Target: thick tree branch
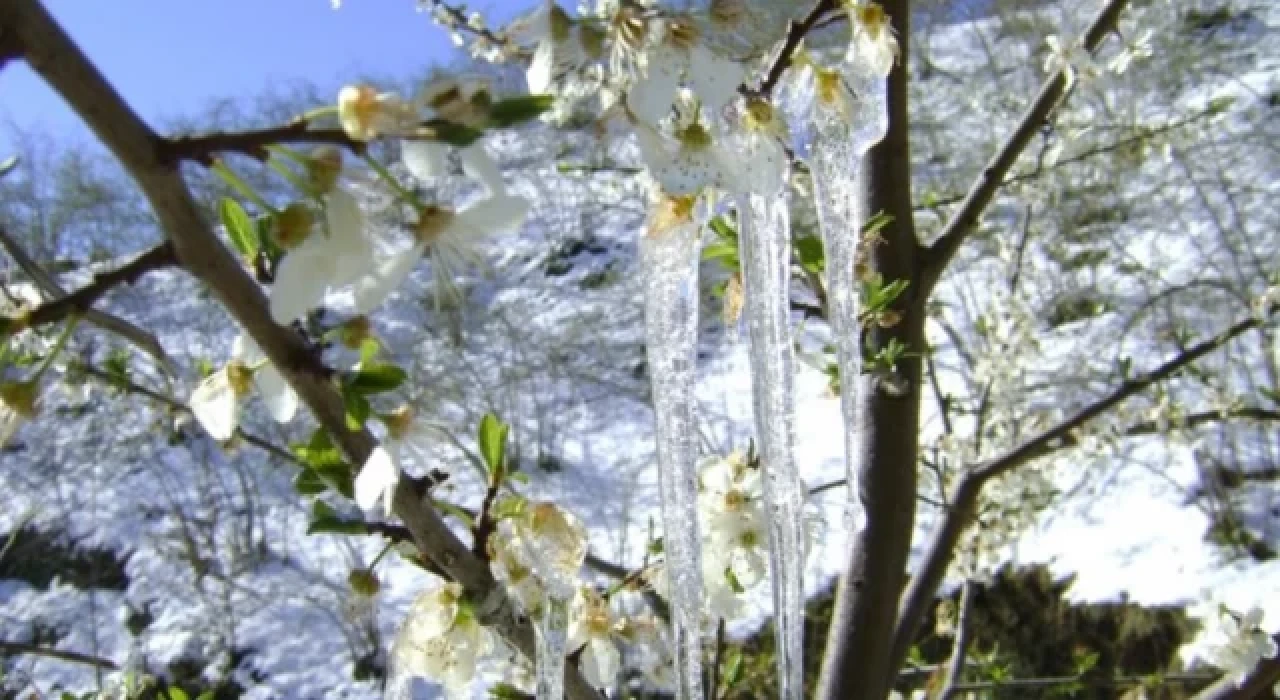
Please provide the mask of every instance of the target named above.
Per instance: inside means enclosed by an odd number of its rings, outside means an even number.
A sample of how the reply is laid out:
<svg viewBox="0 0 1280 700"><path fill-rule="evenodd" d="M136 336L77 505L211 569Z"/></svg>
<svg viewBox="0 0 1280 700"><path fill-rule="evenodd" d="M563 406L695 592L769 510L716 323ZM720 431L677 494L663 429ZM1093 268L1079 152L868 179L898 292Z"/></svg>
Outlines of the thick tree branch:
<svg viewBox="0 0 1280 700"><path fill-rule="evenodd" d="M112 270L96 274L90 283L75 291L52 300L34 308L17 318L7 319L18 328L36 327L62 321L74 314L83 314L89 311L95 303L111 290L122 284L135 284L145 273L176 265L177 259L172 245L166 242L156 246L123 265Z"/></svg>
<svg viewBox="0 0 1280 700"><path fill-rule="evenodd" d="M836 0L820 0L800 22L791 21L787 34L779 51L767 70L759 87L754 89L743 87L741 91L750 96L768 97L777 85L785 71L791 64L794 54L801 42L810 31L814 29L816 24L829 13L837 9Z"/></svg>
<svg viewBox="0 0 1280 700"><path fill-rule="evenodd" d="M171 377L177 377L177 369L154 335L120 317L98 310L90 309L83 315L86 321L102 329L115 334L152 356L159 367ZM20 268L25 272L47 297L58 299L65 296L66 292L57 281L33 259L14 237L0 224L0 244Z"/></svg>
<svg viewBox="0 0 1280 700"><path fill-rule="evenodd" d="M895 668L900 667L950 564L961 535L976 513L982 488L989 481L1045 454L1061 442L1072 439L1073 432L1126 400L1163 381L1234 339L1262 324L1262 319L1252 316L1238 322L1213 337L1188 348L1148 373L1123 382L1111 392L1060 423L1001 455L971 467L957 482L949 508L931 538L919 569L911 579L901 605L892 645ZM1267 314L1275 313L1277 308L1272 306Z"/></svg>
<svg viewBox="0 0 1280 700"><path fill-rule="evenodd" d="M921 286L927 292L931 290L962 244L977 226L981 217L1026 147L1045 124L1066 93L1068 82L1065 71L1060 69L1047 80L1017 126L970 188L959 208L952 216L928 252ZM1109 0L1092 21L1083 38L1084 49L1089 52L1095 51L1107 34L1113 30L1128 0Z"/></svg>
<svg viewBox="0 0 1280 700"><path fill-rule="evenodd" d="M951 700L957 692L957 687L963 680L963 672L965 667L970 639L969 618L972 607L972 595L974 584L969 580L963 584L957 604L953 648L948 661L945 683L935 696L940 700Z"/></svg>
<svg viewBox="0 0 1280 700"><path fill-rule="evenodd" d="M255 342L354 464L363 464L376 444L368 430L348 430L342 399L299 335L272 322L262 291L204 221L176 165L164 156L164 141L135 114L41 4L33 0L8 0L0 4L0 26L8 28L31 67L66 100L133 176L153 208L182 265L209 287ZM474 556L434 508L424 501L407 479L402 479L394 494L394 511L404 522L421 554L462 586L475 605L478 618L530 658L534 658L534 629L527 619L517 615L513 603L493 577L486 562ZM566 670L566 697L576 700L596 700L599 696L574 667Z"/></svg>
<svg viewBox="0 0 1280 700"><path fill-rule="evenodd" d="M117 670L121 668L114 661L82 653L17 642L0 641L0 656L9 656L24 655L39 656L69 662L88 665L109 670Z"/></svg>

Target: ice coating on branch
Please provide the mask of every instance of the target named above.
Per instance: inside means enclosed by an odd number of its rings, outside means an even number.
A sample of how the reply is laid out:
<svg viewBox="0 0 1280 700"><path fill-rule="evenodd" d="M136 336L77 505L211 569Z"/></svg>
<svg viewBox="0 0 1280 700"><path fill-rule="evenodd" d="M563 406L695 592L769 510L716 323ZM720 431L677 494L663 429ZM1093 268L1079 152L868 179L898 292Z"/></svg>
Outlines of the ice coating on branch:
<svg viewBox="0 0 1280 700"><path fill-rule="evenodd" d="M781 698L798 700L803 697L804 567L803 486L794 457L795 431L794 361L789 324L790 222L786 193L780 189L770 194L743 194L738 196L739 236L746 297L744 311L748 329L755 423L762 461L776 627Z"/></svg>
<svg viewBox="0 0 1280 700"><path fill-rule="evenodd" d="M537 623L536 660L535 665L536 689L535 693L537 700L562 700L564 693L563 683L568 636L568 618L569 600L554 597L549 595Z"/></svg>
<svg viewBox="0 0 1280 700"><path fill-rule="evenodd" d="M813 116L814 132L810 163L819 223L824 247L829 321L836 345L845 433L846 469L849 498L846 508L846 523L851 533L861 529L865 517L859 501L857 433L859 429L858 392L862 368L859 285L856 272L861 231L872 213L862 209L859 185L861 161L866 152L888 132L887 79L868 63L847 63L838 71L813 66L814 94Z"/></svg>
<svg viewBox="0 0 1280 700"><path fill-rule="evenodd" d="M699 527L697 519L697 484L693 397L698 320L698 225L691 219L692 199L666 199L658 204L639 245L644 276L646 343L654 406L667 575L672 606L677 699L684 700L702 699L701 626L703 591Z"/></svg>

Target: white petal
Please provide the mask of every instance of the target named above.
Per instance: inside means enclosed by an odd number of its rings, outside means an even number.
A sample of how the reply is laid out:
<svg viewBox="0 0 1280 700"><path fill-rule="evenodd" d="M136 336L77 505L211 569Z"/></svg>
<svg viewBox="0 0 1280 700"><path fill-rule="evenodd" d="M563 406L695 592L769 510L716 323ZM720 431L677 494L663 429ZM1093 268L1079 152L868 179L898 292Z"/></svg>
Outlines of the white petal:
<svg viewBox="0 0 1280 700"><path fill-rule="evenodd" d="M529 94L549 94L552 90L552 83L555 77L556 62L555 57L555 42L548 37L540 42L535 51L526 75Z"/></svg>
<svg viewBox="0 0 1280 700"><path fill-rule="evenodd" d="M329 194L326 210L329 237L326 239L320 236L320 240L325 240L335 255L359 255L369 248L369 242L365 234L365 217L355 196L345 189L338 188Z"/></svg>
<svg viewBox="0 0 1280 700"><path fill-rule="evenodd" d="M401 142L401 149L402 161L412 176L420 180L429 180L443 176L447 174L447 158L449 145L441 142L416 140L412 141L407 140Z"/></svg>
<svg viewBox="0 0 1280 700"><path fill-rule="evenodd" d="M296 413L299 404L297 395L279 372L269 363L257 370L254 376L254 384L264 401L272 418L279 423L287 423L292 420Z"/></svg>
<svg viewBox="0 0 1280 700"><path fill-rule="evenodd" d="M277 269L270 296L270 312L276 323L286 325L301 317L321 303L333 271L333 262L322 244L313 245L312 240L320 241L315 237L284 256Z"/></svg>
<svg viewBox="0 0 1280 700"><path fill-rule="evenodd" d="M193 414L211 437L221 442L229 440L235 432L237 421L237 399L225 369L211 375L203 380L192 393L188 403Z"/></svg>
<svg viewBox="0 0 1280 700"><path fill-rule="evenodd" d="M666 163L650 164L651 174L662 186L665 192L671 195L678 196L695 194L708 186L722 186L726 178L716 150L711 148L697 150L683 149Z"/></svg>
<svg viewBox="0 0 1280 700"><path fill-rule="evenodd" d="M613 686L620 666L620 654L614 643L608 639L592 639L588 644L584 653L581 658L582 670L587 681L597 688L609 688Z"/></svg>
<svg viewBox="0 0 1280 700"><path fill-rule="evenodd" d="M523 223L529 211L529 202L522 197L506 195L498 195L481 200L458 212L448 231L449 235L457 232L460 241L471 241L494 234L503 233L518 229Z"/></svg>
<svg viewBox="0 0 1280 700"><path fill-rule="evenodd" d="M367 314L378 307L397 289L403 284L425 252L425 245L418 244L385 259L374 273L365 277L358 282L354 291L354 305L357 314Z"/></svg>
<svg viewBox="0 0 1280 700"><path fill-rule="evenodd" d="M646 75L634 84L627 98L628 107L635 116L644 123L655 124L669 114L677 93L681 71L687 61L687 56L672 50L654 49L646 54L647 60Z"/></svg>
<svg viewBox="0 0 1280 700"><path fill-rule="evenodd" d="M715 113L727 105L735 96L746 75L744 66L699 44L695 44L690 50L688 66L689 84L705 107Z"/></svg>
<svg viewBox="0 0 1280 700"><path fill-rule="evenodd" d="M498 166L485 147L482 141L478 141L460 151L460 158L463 170L465 174L481 182L489 194L498 195L505 194L505 185L501 171Z"/></svg>
<svg viewBox="0 0 1280 700"><path fill-rule="evenodd" d="M363 510L372 511L382 504L387 514L391 514L394 491L399 479L399 470L390 454L383 447L376 447L368 457L354 483L354 493L356 502Z"/></svg>

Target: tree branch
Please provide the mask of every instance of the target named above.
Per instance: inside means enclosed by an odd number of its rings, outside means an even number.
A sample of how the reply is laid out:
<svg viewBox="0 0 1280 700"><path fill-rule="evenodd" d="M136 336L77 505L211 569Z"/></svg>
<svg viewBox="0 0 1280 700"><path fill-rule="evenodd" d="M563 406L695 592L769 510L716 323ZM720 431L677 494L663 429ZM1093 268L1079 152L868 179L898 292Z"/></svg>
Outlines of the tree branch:
<svg viewBox="0 0 1280 700"><path fill-rule="evenodd" d="M154 335L122 318L99 310L90 309L85 312L84 319L90 323L119 336L153 357L159 367L172 377L177 377L177 369ZM0 243L19 267L31 278L33 282L46 296L56 299L66 296L66 292L51 274L45 271L9 233L4 227L0 224Z"/></svg>
<svg viewBox="0 0 1280 700"><path fill-rule="evenodd" d="M367 143L351 139L341 128L311 128L310 120L299 118L285 125L253 130L230 132L214 132L202 135L173 137L162 141L160 147L160 161L167 165L175 165L183 161L194 161L206 166L212 166L217 153L240 153L264 161L270 156L266 146L287 143L324 144L340 146L358 154L365 153Z"/></svg>
<svg viewBox="0 0 1280 700"><path fill-rule="evenodd" d="M0 25L11 31L30 66L67 101L131 174L150 203L181 264L210 288L255 342L354 464L363 464L376 443L369 431L347 429L343 401L299 334L273 323L262 291L204 221L175 163L163 156L165 142L136 115L42 5L35 0L7 0L0 4ZM434 508L418 495L408 479L401 479L393 495L394 512L403 520L420 552L466 590L475 605L477 617L531 659L535 657L534 630L528 619L517 615L514 604L494 578L486 561L475 557ZM566 668L566 697L575 700L597 700L600 696L575 668Z"/></svg>
<svg viewBox="0 0 1280 700"><path fill-rule="evenodd" d="M1048 78L1016 127L970 188L959 208L952 216L928 251L925 262L921 287L928 293L933 287L950 261L973 230L1008 174L1026 147L1049 118L1066 93L1068 83L1064 69L1060 69ZM1095 51L1107 34L1113 30L1128 0L1109 0L1092 21L1083 38L1084 49L1089 52Z"/></svg>
<svg viewBox="0 0 1280 700"><path fill-rule="evenodd" d="M795 52L801 42L820 20L829 13L837 9L837 3L833 0L820 0L800 22L793 21L789 23L788 31L781 48L770 65L759 87L753 90L744 86L741 90L746 95L756 97L767 97L777 85L786 69L790 66Z"/></svg>
<svg viewBox="0 0 1280 700"><path fill-rule="evenodd" d="M0 655L10 656L21 655L28 655L45 657L75 663L83 664L109 670L119 670L120 666L111 660L87 654L41 646L17 642L0 641Z"/></svg>
<svg viewBox="0 0 1280 700"><path fill-rule="evenodd" d="M892 644L894 668L901 666L928 608L944 578L961 535L976 513L982 488L989 481L1045 454L1061 441L1070 440L1074 431L1131 397L1170 377L1232 340L1262 324L1263 318L1251 316L1236 323L1220 333L1185 350L1146 374L1123 382L1110 393L1054 426L1001 455L969 468L957 482L950 506L930 540L920 567L909 583L900 608ZM1266 315L1274 314L1279 307L1271 306Z"/></svg>
<svg viewBox="0 0 1280 700"><path fill-rule="evenodd" d="M974 585L972 581L964 581L957 604L953 649L948 662L945 683L935 696L940 700L950 700L957 691L957 687L963 680L963 672L967 656L970 634L969 629L969 617L972 606L972 593Z"/></svg>
<svg viewBox="0 0 1280 700"><path fill-rule="evenodd" d="M96 274L90 283L75 291L38 306L19 317L7 320L19 328L36 327L61 321L76 313L84 314L110 290L122 284L133 284L148 272L176 265L178 261L172 245L166 242L156 246L114 270Z"/></svg>

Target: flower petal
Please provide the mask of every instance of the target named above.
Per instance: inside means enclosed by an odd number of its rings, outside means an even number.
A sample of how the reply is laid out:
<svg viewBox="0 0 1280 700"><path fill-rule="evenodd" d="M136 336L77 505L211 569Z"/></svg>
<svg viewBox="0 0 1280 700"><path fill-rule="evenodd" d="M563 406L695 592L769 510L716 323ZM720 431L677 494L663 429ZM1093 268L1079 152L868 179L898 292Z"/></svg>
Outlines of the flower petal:
<svg viewBox="0 0 1280 700"><path fill-rule="evenodd" d="M366 276L357 283L353 295L356 314L367 314L381 305L397 289L403 284L425 252L425 244L417 244L384 260L372 274Z"/></svg>
<svg viewBox="0 0 1280 700"><path fill-rule="evenodd" d="M612 640L594 638L589 641L581 658L582 671L588 682L596 688L609 688L613 686L620 667L620 653Z"/></svg>
<svg viewBox="0 0 1280 700"><path fill-rule="evenodd" d="M655 49L646 54L647 65L645 77L637 81L633 86L627 97L627 104L633 114L641 121L648 124L656 124L669 114L677 93L681 73L688 59L687 55L670 49Z"/></svg>
<svg viewBox="0 0 1280 700"><path fill-rule="evenodd" d="M376 447L368 457L354 483L354 493L356 502L363 510L370 511L374 510L381 504L387 514L391 514L394 491L399 479L399 470L390 454L383 447Z"/></svg>
<svg viewBox="0 0 1280 700"><path fill-rule="evenodd" d="M704 107L716 113L728 104L736 96L738 88L746 78L745 66L700 44L696 44L689 50L688 73L689 83Z"/></svg>
<svg viewBox="0 0 1280 700"><path fill-rule="evenodd" d="M299 405L298 396L280 373L272 365L268 364L255 371L254 384L263 399L270 414L277 423L287 423L292 420L296 413Z"/></svg>
<svg viewBox="0 0 1280 700"><path fill-rule="evenodd" d="M521 197L502 194L479 201L458 212L454 220L449 226L448 234L455 234L459 241L470 242L490 235L509 232L518 229L524 222L529 210L529 202Z"/></svg>
<svg viewBox="0 0 1280 700"><path fill-rule="evenodd" d="M538 43L526 75L529 94L547 94L552 92L552 83L555 77L556 59L555 54L556 46L552 38L548 37Z"/></svg>
<svg viewBox="0 0 1280 700"><path fill-rule="evenodd" d="M221 442L229 440L235 432L237 421L237 398L225 369L205 378L191 394L188 404L193 414L210 436Z"/></svg>
<svg viewBox="0 0 1280 700"><path fill-rule="evenodd" d="M464 174L481 182L489 194L496 195L505 194L505 185L502 173L497 164L487 150L482 141L478 141L461 150L459 154Z"/></svg>
<svg viewBox="0 0 1280 700"><path fill-rule="evenodd" d="M441 142L417 140L406 140L401 142L401 160L412 176L420 180L429 180L446 175L448 162L447 158L449 145Z"/></svg>
<svg viewBox="0 0 1280 700"><path fill-rule="evenodd" d="M273 320L278 324L286 325L303 316L322 301L333 270L333 260L329 258L320 237L313 237L298 248L286 254L279 264L270 295L270 309Z"/></svg>

